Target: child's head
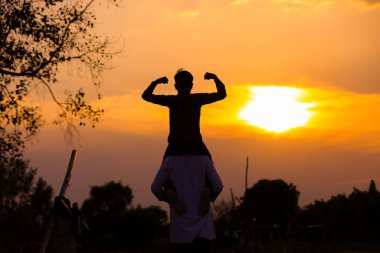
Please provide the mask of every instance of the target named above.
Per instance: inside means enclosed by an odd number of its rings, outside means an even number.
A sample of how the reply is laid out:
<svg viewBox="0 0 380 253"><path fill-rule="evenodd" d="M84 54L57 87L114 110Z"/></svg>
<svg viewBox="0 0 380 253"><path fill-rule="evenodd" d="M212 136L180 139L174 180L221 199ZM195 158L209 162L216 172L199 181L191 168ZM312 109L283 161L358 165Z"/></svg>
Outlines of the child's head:
<svg viewBox="0 0 380 253"><path fill-rule="evenodd" d="M174 77L175 81L175 87L179 93L190 93L193 86L193 77L191 73L183 69L179 69L175 75Z"/></svg>

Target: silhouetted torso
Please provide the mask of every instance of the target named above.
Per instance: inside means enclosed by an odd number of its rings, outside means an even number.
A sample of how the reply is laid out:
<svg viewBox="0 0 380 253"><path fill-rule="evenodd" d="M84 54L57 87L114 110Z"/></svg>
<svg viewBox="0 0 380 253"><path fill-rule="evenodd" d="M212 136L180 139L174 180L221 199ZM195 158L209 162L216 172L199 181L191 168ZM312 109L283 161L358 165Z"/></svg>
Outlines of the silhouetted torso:
<svg viewBox="0 0 380 253"><path fill-rule="evenodd" d="M169 144L165 152L164 157L176 155L187 154L205 155L210 157L212 156L203 142L200 130L200 122L201 108L203 105L215 102L224 98L217 93L197 93L195 94L162 95L151 95L148 100L150 102L169 107L170 117L170 131L168 139Z"/></svg>

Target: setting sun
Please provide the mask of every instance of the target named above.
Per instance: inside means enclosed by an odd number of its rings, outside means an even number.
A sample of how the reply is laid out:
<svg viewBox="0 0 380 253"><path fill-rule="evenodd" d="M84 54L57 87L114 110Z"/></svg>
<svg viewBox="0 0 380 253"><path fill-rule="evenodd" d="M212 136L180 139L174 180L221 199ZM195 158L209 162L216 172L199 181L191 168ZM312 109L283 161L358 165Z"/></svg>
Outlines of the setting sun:
<svg viewBox="0 0 380 253"><path fill-rule="evenodd" d="M314 103L308 103L299 101L305 91L299 88L287 87L266 86L264 87L250 87L251 95L251 99L239 113L239 118L245 120L248 124L253 125L271 132L281 133L296 127L305 126L313 115L313 113L308 109L314 106Z"/></svg>

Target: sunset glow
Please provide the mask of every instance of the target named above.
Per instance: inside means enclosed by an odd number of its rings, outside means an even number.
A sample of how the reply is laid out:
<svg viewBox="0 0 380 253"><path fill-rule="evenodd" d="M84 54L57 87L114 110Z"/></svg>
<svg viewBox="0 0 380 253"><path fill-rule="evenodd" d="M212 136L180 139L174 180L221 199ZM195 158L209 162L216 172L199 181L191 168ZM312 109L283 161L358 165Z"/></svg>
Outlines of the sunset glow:
<svg viewBox="0 0 380 253"><path fill-rule="evenodd" d="M304 91L298 88L282 87L268 86L266 87L251 87L251 99L243 109L239 112L239 117L247 122L247 123L272 132L281 133L296 127L305 126L313 115L309 108L313 107L314 103L307 103L299 101Z"/></svg>

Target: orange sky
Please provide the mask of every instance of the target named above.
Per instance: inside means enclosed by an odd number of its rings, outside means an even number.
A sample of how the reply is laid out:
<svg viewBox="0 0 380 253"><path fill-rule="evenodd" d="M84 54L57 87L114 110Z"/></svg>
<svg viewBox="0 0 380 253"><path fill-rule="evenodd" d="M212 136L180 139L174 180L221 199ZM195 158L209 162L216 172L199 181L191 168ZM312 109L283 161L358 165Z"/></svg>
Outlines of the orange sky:
<svg viewBox="0 0 380 253"><path fill-rule="evenodd" d="M68 195L73 201L81 201L88 196L89 185L99 185L108 180L119 180L131 186L135 197L134 204L158 204L150 192L150 183L160 163L166 144L168 129L168 113L165 108L146 103L139 96L152 80L165 75L169 77L169 85L156 89L160 93L173 93L173 75L178 68L185 68L194 74L195 92L215 91L213 82L201 80L206 71L216 73L227 86L228 96L226 100L204 107L201 120L203 136L226 187L221 197L227 199L231 187L237 196L242 194L244 178L245 157L249 156L251 161L249 179L250 185L263 178L281 178L296 185L301 194L301 205L342 192L350 193L353 186L364 190L374 178L380 187L380 120L377 116L380 109L380 35L379 31L380 19L380 1L320 0L305 1L267 0L156 1L142 0L138 1L125 1L120 9L102 7L98 11L98 32L115 38L115 49L123 48L123 53L113 59L113 69L104 74L102 91L105 96L101 103L107 112L102 123L95 129L83 129L81 146L74 145L79 151L78 160ZM298 87L305 91L304 101L316 103L312 110L314 115L306 126L281 134L270 133L247 124L236 115L250 100L249 86L275 86ZM58 193L71 148L63 140L62 133L50 125L51 119L27 152L33 166L39 167L39 174L48 180ZM77 77L74 66L64 67L61 76L61 84L72 86L89 83L87 76ZM53 113L45 108L46 115ZM50 108L48 100L45 107Z"/></svg>

